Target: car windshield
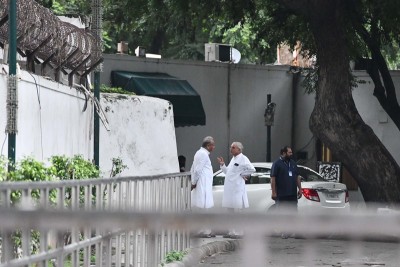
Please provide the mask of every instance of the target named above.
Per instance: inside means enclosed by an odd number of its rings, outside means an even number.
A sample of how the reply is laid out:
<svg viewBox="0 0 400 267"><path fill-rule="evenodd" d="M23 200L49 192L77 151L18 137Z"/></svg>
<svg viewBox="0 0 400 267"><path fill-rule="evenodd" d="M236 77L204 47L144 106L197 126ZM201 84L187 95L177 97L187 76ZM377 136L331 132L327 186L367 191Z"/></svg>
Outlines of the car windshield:
<svg viewBox="0 0 400 267"><path fill-rule="evenodd" d="M256 172L252 174L248 183L253 184L265 184L270 183L270 179L271 170L270 168L256 167L255 166Z"/></svg>
<svg viewBox="0 0 400 267"><path fill-rule="evenodd" d="M252 174L246 183L247 184L263 184L270 183L270 173L271 169L270 168L256 167L255 166L256 172ZM213 181L213 185L223 185L224 183L225 175L223 172L219 172L219 173L215 175Z"/></svg>
<svg viewBox="0 0 400 267"><path fill-rule="evenodd" d="M245 182L247 183L245 184L268 184L270 183L270 179L271 169L266 167L255 167L256 171L256 172L251 175L249 180ZM298 166L298 171L302 182L321 181L327 181L321 176L317 173L309 169L302 166ZM213 181L213 185L223 185L224 183L225 175L223 172L219 172L219 173L215 175Z"/></svg>

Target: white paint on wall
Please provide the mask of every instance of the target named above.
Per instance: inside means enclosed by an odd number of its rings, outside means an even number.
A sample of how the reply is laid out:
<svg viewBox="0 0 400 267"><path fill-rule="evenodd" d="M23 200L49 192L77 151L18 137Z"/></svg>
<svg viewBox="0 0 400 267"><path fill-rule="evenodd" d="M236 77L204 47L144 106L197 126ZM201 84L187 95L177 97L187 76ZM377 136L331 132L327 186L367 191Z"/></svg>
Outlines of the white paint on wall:
<svg viewBox="0 0 400 267"><path fill-rule="evenodd" d="M85 100L84 96L75 89L69 87L36 75L31 75L29 72L21 71L21 79L18 80L18 109L17 122L18 132L16 136L16 160L29 156L41 161L46 162L52 155L62 155L71 156L79 154L86 158L92 158L92 148L93 138L92 125L93 117L92 110L92 105L89 101L87 109L83 111ZM0 128L5 130L7 117L6 102L7 94L7 75L0 75L1 93L0 98L2 110L0 120ZM7 156L8 152L8 143L7 136L5 133L2 145L1 155Z"/></svg>
<svg viewBox="0 0 400 267"><path fill-rule="evenodd" d="M100 158L100 164L101 168L104 172L104 176L110 176L112 158L119 158L123 159L123 163L129 167L120 174L124 176L153 175L179 172L177 155L175 131L173 117L173 110L171 105L168 101L156 98L143 96L132 96L112 94L101 94L101 103L107 117L109 123L110 131L101 126L100 135L100 145L101 149Z"/></svg>
<svg viewBox="0 0 400 267"><path fill-rule="evenodd" d="M28 156L44 162L54 155L64 155L70 157L78 154L89 160L93 160L93 145L94 141L93 122L94 113L92 101L86 102L84 95L75 89L30 73L22 70L21 78L18 82L18 132L16 136L16 161ZM110 132L100 123L100 168L105 176L109 176L112 163L111 159L119 157L128 168L120 175L152 175L179 172L172 107L168 101L149 97L144 97L102 94L101 103L109 123ZM7 114L6 104L7 96L7 75L1 74L0 79L0 129L6 130ZM1 139L1 155L8 157L8 137L5 133ZM87 109L83 109L87 103Z"/></svg>
<svg viewBox="0 0 400 267"><path fill-rule="evenodd" d="M400 148L399 144L400 136L400 132L394 123L383 109L375 96L373 96L374 85L368 74L364 71L355 71L354 73L358 79L365 81L366 82L353 89L353 95L356 106L363 120L372 128L374 132L395 159L400 164ZM397 99L398 103L400 100L400 71L391 71L391 75L396 89Z"/></svg>

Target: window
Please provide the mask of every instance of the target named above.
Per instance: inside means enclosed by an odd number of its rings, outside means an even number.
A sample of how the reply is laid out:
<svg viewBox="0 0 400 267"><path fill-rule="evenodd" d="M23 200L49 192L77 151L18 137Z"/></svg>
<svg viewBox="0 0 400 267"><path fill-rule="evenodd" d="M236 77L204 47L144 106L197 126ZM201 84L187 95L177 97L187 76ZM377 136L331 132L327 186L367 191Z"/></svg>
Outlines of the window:
<svg viewBox="0 0 400 267"><path fill-rule="evenodd" d="M251 184L268 184L270 183L270 179L271 169L269 168L256 167L256 172L251 175L249 182Z"/></svg>
<svg viewBox="0 0 400 267"><path fill-rule="evenodd" d="M300 176L301 176L301 180L302 182L319 181L327 181L323 178L317 173L311 170L300 167L298 167L298 171Z"/></svg>

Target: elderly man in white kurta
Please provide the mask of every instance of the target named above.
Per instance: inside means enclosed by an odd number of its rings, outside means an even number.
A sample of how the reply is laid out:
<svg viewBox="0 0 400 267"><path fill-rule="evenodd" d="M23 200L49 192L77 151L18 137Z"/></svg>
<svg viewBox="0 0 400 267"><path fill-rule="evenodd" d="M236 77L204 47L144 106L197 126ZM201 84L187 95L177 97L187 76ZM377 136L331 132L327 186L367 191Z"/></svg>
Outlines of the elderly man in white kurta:
<svg viewBox="0 0 400 267"><path fill-rule="evenodd" d="M201 148L196 152L191 169L191 178L192 188L191 199L192 207L195 207L195 209L206 209L210 208L214 206L212 191L213 175L213 171L209 155L214 149L215 147L214 139L209 136L204 138ZM211 234L211 230L207 229L203 229L199 234L202 237L212 237L216 235Z"/></svg>
<svg viewBox="0 0 400 267"><path fill-rule="evenodd" d="M231 153L233 156L228 166L226 166L222 157L218 157L219 164L221 169L225 174L224 191L223 195L222 206L228 208L229 212L234 212L235 209L249 208L249 204L246 190L245 186L245 182L251 174L255 172L255 168L254 167L246 156L242 154L243 146L240 142L233 142L230 148ZM236 235L232 229L226 237L232 237Z"/></svg>

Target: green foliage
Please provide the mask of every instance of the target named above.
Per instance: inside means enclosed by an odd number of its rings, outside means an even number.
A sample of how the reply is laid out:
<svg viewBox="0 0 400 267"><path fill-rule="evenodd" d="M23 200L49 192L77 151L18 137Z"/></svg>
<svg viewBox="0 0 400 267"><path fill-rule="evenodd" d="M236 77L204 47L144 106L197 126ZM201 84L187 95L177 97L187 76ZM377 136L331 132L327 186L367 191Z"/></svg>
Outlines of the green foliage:
<svg viewBox="0 0 400 267"><path fill-rule="evenodd" d="M165 263L170 263L176 261L182 261L183 258L186 254L187 256L188 251L187 250L181 251L175 251L175 250L166 254L165 258L165 262L162 263L161 266L164 266Z"/></svg>
<svg viewBox="0 0 400 267"><path fill-rule="evenodd" d="M51 8L55 14L65 14L65 6L61 5L58 1L54 1L51 6L48 7Z"/></svg>
<svg viewBox="0 0 400 267"><path fill-rule="evenodd" d="M318 80L318 76L317 69L307 69L302 72L305 77L303 81L302 80L302 85L305 89L305 92L308 94L315 93L317 86Z"/></svg>
<svg viewBox="0 0 400 267"><path fill-rule="evenodd" d="M301 39L303 51L309 51L310 56L316 54L315 44L309 23L302 16L298 15L275 0L262 0L247 1L233 0L229 1L191 0L147 1L143 0L103 0L103 36L105 53L116 53L118 41L124 40L129 42L129 51L133 51L138 46L144 46L149 53L161 53L164 58L176 58L181 59L204 60L204 43L211 42L219 42L231 44L242 53L242 63L273 63L276 59L276 48L278 44L284 43L292 47ZM347 26L346 30L350 54L353 59L370 56L370 50L360 36L355 33L355 27L361 26L368 30L372 40L376 40L391 70L396 69L400 62L399 44L400 40L399 16L400 6L395 0L379 1L362 0L360 1L348 1L345 8L348 13L343 19ZM56 14L73 14L81 16L89 16L91 12L91 1L79 0L36 0L44 5L51 8Z"/></svg>
<svg viewBox="0 0 400 267"><path fill-rule="evenodd" d="M47 167L43 163L36 160L31 157L27 157L16 163L13 171L7 173L7 162L4 158L0 158L0 173L3 181L11 181L15 182L22 181L30 181L34 182L43 181L48 181L60 179L76 179L97 178L99 175L99 171L95 165L84 159L81 155L77 155L69 159L67 156L53 156L50 160L52 164L51 166ZM22 192L19 190L11 192L11 204L15 205L20 200ZM34 200L38 200L40 197L39 191L35 190L31 190L31 196ZM56 195L56 191L50 191L49 194L50 202L55 204Z"/></svg>
<svg viewBox="0 0 400 267"><path fill-rule="evenodd" d="M119 87L110 87L104 84L101 84L100 89L101 92L106 93L114 93L130 95L135 95L135 93L133 92L127 91Z"/></svg>
<svg viewBox="0 0 400 267"><path fill-rule="evenodd" d="M46 6L47 7L51 8L55 14L60 15L66 15L83 16L88 15L90 14L91 6L91 1L77 0L55 0L51 1L47 0L46 2L48 2Z"/></svg>
<svg viewBox="0 0 400 267"><path fill-rule="evenodd" d="M30 181L34 182L39 181L47 181L55 179L50 169L46 167L43 163L37 161L31 157L27 157L16 163L13 171L7 173L7 181L16 181L14 182L23 181ZM20 199L23 193L19 190L11 191L11 204L15 205ZM37 200L41 197L38 190L31 190L31 196L33 200Z"/></svg>
<svg viewBox="0 0 400 267"><path fill-rule="evenodd" d="M3 156L1 154L0 159L0 182L3 181L5 181L7 178L7 172L8 164L7 166L8 162L7 159Z"/></svg>
<svg viewBox="0 0 400 267"><path fill-rule="evenodd" d="M76 155L71 158L64 156L54 156L49 159L52 164L51 169L58 178L62 180L70 180L74 179L78 180L81 179L98 178L100 173L97 167L91 162L86 160L80 155ZM66 193L65 205L69 206L71 203L71 188L67 188ZM85 192L83 186L79 190L79 201L82 206L84 202ZM93 190L90 194L93 201L96 197L96 192Z"/></svg>
<svg viewBox="0 0 400 267"><path fill-rule="evenodd" d="M29 253L31 254L35 254L39 253L40 245L40 235L39 231L34 230L30 230L31 242L30 243L30 249ZM22 246L22 233L20 230L16 230L11 236L11 238L14 244L14 249L17 250L16 248L21 248Z"/></svg>
<svg viewBox="0 0 400 267"><path fill-rule="evenodd" d="M50 170L41 162L39 162L34 159L30 157L26 157L16 164L16 169L8 174L8 180L13 181L45 181L52 180L52 174Z"/></svg>
<svg viewBox="0 0 400 267"><path fill-rule="evenodd" d="M392 70L399 70L400 68L400 47L399 43L394 42L391 44L387 44L383 45L383 51L382 53L388 65L388 68Z"/></svg>
<svg viewBox="0 0 400 267"><path fill-rule="evenodd" d="M112 167L110 177L114 177L119 174L124 170L128 168L127 165L123 164L123 163L122 159L118 157L119 158L112 158Z"/></svg>
<svg viewBox="0 0 400 267"><path fill-rule="evenodd" d="M99 177L99 171L95 165L91 162L84 159L82 155L76 155L71 158L64 156L53 156L49 159L52 164L51 169L55 176L56 176L62 180L75 179L80 179L95 178Z"/></svg>
<svg viewBox="0 0 400 267"><path fill-rule="evenodd" d="M14 182L29 181L35 182L44 181L48 181L60 179L78 179L97 178L99 175L99 171L96 166L89 161L85 160L81 155L77 155L69 159L67 156L53 156L50 160L51 164L48 168L42 163L30 157L25 158L16 163L13 171L7 173L7 161L4 157L0 157L0 173L2 181L16 181ZM31 234L30 253L35 254L39 251L40 241L40 235L38 231L31 230ZM16 254L17 248L21 248L21 231L17 230L12 235L12 239L14 242L14 251ZM10 205L15 205L20 201L22 194L21 190L11 191ZM57 199L56 190L51 190L49 193L49 200L51 204L55 204ZM38 201L40 198L40 194L38 190L31 190L31 196L34 201ZM70 188L67 188L65 205L70 205L69 201L71 194ZM80 202L83 203L83 196L84 190L80 187Z"/></svg>

